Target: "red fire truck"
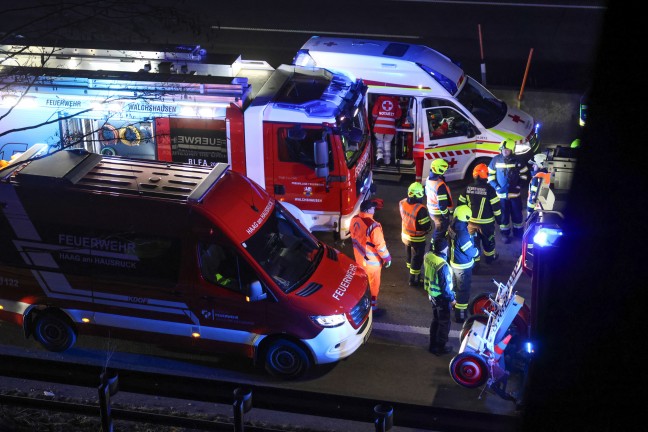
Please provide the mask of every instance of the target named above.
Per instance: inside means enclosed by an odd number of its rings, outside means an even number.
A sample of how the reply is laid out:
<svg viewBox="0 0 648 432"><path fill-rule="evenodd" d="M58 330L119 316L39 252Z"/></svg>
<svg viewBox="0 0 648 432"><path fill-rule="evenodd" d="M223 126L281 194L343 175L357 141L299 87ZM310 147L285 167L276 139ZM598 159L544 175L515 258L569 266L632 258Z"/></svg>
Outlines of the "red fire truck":
<svg viewBox="0 0 648 432"><path fill-rule="evenodd" d="M102 154L211 166L221 162L254 180L280 201L311 231L332 231L339 239L349 238L349 220L359 212L360 203L372 195L371 146L365 108L366 86L341 73L333 73L326 70L284 65L275 70L265 62L242 60L240 56L210 56L198 48L153 51L34 46L21 41L21 45L0 44L0 83L0 125L4 131L0 136L0 157L5 157L34 143L46 143L55 148L78 147Z"/></svg>
<svg viewBox="0 0 648 432"><path fill-rule="evenodd" d="M61 150L50 154L38 154L46 145L32 147L0 169L0 320L22 325L27 337L32 336L51 351L64 351L73 346L79 334L93 334L158 343L195 350L233 353L252 358L274 375L287 379L302 376L311 365L337 362L355 352L367 338L373 325L367 276L350 258L317 240L284 207L257 184L221 163L208 167L105 156L80 149Z"/></svg>

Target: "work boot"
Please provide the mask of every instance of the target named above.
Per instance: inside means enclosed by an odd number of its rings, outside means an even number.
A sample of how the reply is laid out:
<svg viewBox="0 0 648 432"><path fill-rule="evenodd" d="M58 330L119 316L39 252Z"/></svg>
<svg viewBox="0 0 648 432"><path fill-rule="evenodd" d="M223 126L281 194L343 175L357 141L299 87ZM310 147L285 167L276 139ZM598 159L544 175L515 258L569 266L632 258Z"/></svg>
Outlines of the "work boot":
<svg viewBox="0 0 648 432"><path fill-rule="evenodd" d="M464 309L455 309L455 322L461 324L462 324L465 322L466 316L466 310Z"/></svg>
<svg viewBox="0 0 648 432"><path fill-rule="evenodd" d="M502 242L505 244L510 244L511 240L510 236L508 235L502 235Z"/></svg>
<svg viewBox="0 0 648 432"><path fill-rule="evenodd" d="M431 347L429 348L429 352L436 355L437 356L441 356L449 353L453 351L453 348L450 346L444 346L442 347Z"/></svg>
<svg viewBox="0 0 648 432"><path fill-rule="evenodd" d="M487 264L491 264L499 258L499 254L496 252L494 255L486 257L485 260Z"/></svg>
<svg viewBox="0 0 648 432"><path fill-rule="evenodd" d="M479 271L481 267L481 260L479 261L475 261L473 267L473 273L475 273Z"/></svg>
<svg viewBox="0 0 648 432"><path fill-rule="evenodd" d="M513 232L513 237L516 238L522 239L523 237L523 230L521 229L515 229L514 227Z"/></svg>
<svg viewBox="0 0 648 432"><path fill-rule="evenodd" d="M408 283L410 287L421 287L422 285L420 278L415 275L410 275Z"/></svg>

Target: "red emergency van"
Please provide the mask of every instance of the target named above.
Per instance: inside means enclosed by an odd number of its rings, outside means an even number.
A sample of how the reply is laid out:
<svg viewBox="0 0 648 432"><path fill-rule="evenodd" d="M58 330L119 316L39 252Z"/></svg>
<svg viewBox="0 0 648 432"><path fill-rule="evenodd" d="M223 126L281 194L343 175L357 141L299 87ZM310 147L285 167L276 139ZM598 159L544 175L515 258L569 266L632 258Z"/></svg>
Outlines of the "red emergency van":
<svg viewBox="0 0 648 432"><path fill-rule="evenodd" d="M26 337L32 336L50 351L64 351L71 347L82 333L145 341L163 341L174 346L244 355L263 365L272 375L293 379L306 373L311 365L335 362L351 355L364 343L373 327L367 276L350 258L317 240L284 207L255 182L220 163L210 167L104 156L81 149L59 151L38 157L41 146L34 146L0 170L0 319L23 326Z"/></svg>

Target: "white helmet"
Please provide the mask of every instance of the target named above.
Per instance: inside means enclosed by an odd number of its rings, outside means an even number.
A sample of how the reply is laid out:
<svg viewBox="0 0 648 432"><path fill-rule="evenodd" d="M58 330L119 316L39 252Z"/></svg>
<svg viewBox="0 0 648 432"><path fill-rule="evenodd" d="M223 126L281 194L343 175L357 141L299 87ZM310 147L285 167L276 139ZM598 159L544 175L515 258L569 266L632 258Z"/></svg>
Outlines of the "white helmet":
<svg viewBox="0 0 648 432"><path fill-rule="evenodd" d="M538 166L538 168L545 168L545 162L547 159L547 155L543 153L539 153L535 155L534 155L533 159L529 160L529 164L534 164Z"/></svg>

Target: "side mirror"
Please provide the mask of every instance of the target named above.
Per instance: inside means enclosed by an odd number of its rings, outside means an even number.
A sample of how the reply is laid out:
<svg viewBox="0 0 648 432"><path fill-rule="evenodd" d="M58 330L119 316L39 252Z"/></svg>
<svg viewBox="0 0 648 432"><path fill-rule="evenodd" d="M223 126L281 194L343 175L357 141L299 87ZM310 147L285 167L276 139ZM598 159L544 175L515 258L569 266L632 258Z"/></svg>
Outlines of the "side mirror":
<svg viewBox="0 0 648 432"><path fill-rule="evenodd" d="M328 153L328 143L324 140L319 140L314 142L315 173L316 177L321 178L328 178L329 173L328 162L329 164Z"/></svg>
<svg viewBox="0 0 648 432"><path fill-rule="evenodd" d="M472 138L476 135L473 127L470 125L467 130L466 134L467 138Z"/></svg>
<svg viewBox="0 0 648 432"><path fill-rule="evenodd" d="M249 287L248 302L252 302L264 300L267 298L267 294L263 292L263 288L260 282L258 280L252 282Z"/></svg>

